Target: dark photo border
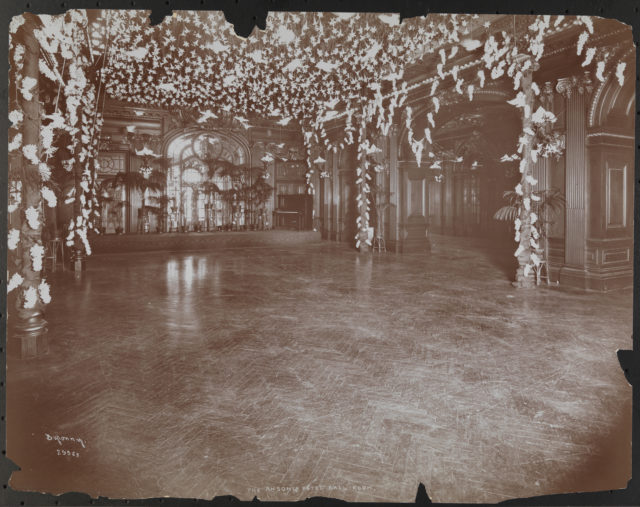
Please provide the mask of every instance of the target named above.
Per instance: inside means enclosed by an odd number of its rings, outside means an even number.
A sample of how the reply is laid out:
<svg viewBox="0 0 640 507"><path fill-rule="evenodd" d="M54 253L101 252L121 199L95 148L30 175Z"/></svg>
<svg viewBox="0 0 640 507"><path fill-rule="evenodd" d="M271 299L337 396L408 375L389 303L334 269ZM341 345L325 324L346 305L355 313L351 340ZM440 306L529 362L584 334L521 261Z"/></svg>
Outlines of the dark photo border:
<svg viewBox="0 0 640 507"><path fill-rule="evenodd" d="M255 24L264 29L267 11L342 11L399 12L402 19L432 12L450 13L584 15L612 18L632 26L636 52L636 98L640 87L640 64L637 48L640 43L640 1L636 0L529 0L522 2L502 0L483 1L461 0L359 0L115 0L0 0L0 17L3 21L0 49L5 61L0 71L2 102L0 106L0 114L5 120L0 123L0 139L7 139L8 87L8 25L12 17L26 11L34 13L58 14L70 9L129 9L152 10L151 23L158 23L175 8L181 10L223 10L240 36L247 36ZM2 164L0 172L0 185L3 193L0 199L0 228L3 244L0 253L2 288L0 292L0 328L2 332L0 347L0 360L5 367L0 370L0 433L2 440L2 452L0 505L72 505L144 505L211 506L222 507L255 504L273 505L285 502L242 502L229 495L206 500L162 498L133 500L99 498L95 499L84 493L67 493L60 496L12 490L8 485L11 472L19 468L6 455L6 314L7 294L5 289L7 253L3 243L7 233L7 145L0 141ZM640 347L640 175L640 102L636 99L634 214L634 249L633 350L622 350L617 353L627 381L633 386L633 438L637 443L640 427L637 408L640 404L640 367L638 359ZM640 445L633 445L632 450L632 478L624 490L554 495L510 500L502 503L509 505L640 505ZM416 492L416 505L432 504L429 498L429 485L419 485ZM345 504L345 501L322 498L311 498L299 503L311 506Z"/></svg>

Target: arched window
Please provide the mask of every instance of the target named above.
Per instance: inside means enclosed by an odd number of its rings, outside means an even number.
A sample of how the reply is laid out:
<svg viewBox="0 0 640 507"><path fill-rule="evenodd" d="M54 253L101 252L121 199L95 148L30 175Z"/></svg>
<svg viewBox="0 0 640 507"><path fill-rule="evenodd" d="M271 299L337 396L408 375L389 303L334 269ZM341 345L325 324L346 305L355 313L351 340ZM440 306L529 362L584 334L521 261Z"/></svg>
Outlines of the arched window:
<svg viewBox="0 0 640 507"><path fill-rule="evenodd" d="M233 189L231 178L217 168L214 161L220 161L221 168L226 162L240 167L248 162L246 149L239 141L218 133L201 131L182 134L170 142L167 148L167 158L171 161L167 175L167 189L169 217L169 231L210 231L235 225L244 226L243 202L234 202L229 191Z"/></svg>

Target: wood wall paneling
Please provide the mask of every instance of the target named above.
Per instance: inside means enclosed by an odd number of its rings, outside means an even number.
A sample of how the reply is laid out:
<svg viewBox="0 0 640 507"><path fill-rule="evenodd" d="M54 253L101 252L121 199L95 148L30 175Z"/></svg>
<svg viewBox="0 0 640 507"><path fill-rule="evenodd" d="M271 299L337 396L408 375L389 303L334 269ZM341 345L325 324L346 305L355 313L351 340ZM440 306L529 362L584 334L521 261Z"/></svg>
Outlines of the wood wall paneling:
<svg viewBox="0 0 640 507"><path fill-rule="evenodd" d="M606 184L605 188L606 200L606 229L620 228L624 228L627 222L626 211L626 194L627 166L617 167L611 167L608 162L605 167L606 175Z"/></svg>

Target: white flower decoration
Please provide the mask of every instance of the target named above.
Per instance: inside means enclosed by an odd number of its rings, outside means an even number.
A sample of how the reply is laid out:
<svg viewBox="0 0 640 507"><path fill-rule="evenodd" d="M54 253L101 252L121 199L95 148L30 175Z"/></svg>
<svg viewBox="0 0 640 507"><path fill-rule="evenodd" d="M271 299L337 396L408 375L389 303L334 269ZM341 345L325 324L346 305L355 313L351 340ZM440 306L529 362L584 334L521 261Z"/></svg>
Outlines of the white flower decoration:
<svg viewBox="0 0 640 507"><path fill-rule="evenodd" d="M17 247L19 240L20 235L20 231L18 229L12 228L8 233L8 237L7 242L9 251L10 250L15 250Z"/></svg>
<svg viewBox="0 0 640 507"><path fill-rule="evenodd" d="M39 285L38 287L38 291L40 295L40 298L44 304L49 304L51 300L50 291L50 287L48 283L43 279Z"/></svg>
<svg viewBox="0 0 640 507"><path fill-rule="evenodd" d="M20 148L22 144L22 135L21 133L17 133L11 142L9 142L8 149L9 152L14 151Z"/></svg>
<svg viewBox="0 0 640 507"><path fill-rule="evenodd" d="M25 212L26 217L29 225L32 229L36 230L40 226L39 213L37 209L31 206L32 207L27 208Z"/></svg>
<svg viewBox="0 0 640 507"><path fill-rule="evenodd" d="M18 110L14 110L9 113L8 117L10 122L15 126L23 121L24 116L22 112Z"/></svg>
<svg viewBox="0 0 640 507"><path fill-rule="evenodd" d="M583 67L590 65L596 53L596 48L594 47L590 47L592 48L588 48L585 54L585 59L582 64Z"/></svg>
<svg viewBox="0 0 640 507"><path fill-rule="evenodd" d="M9 25L9 33L14 34L18 29L21 26L25 23L25 19L24 15L13 16Z"/></svg>
<svg viewBox="0 0 640 507"><path fill-rule="evenodd" d="M579 37L578 39L577 46L577 55L581 55L581 54L586 43L590 35L586 32L582 32Z"/></svg>
<svg viewBox="0 0 640 507"><path fill-rule="evenodd" d="M23 305L25 309L29 309L34 308L38 300L38 290L34 287L30 287L24 291L24 303Z"/></svg>
<svg viewBox="0 0 640 507"><path fill-rule="evenodd" d="M23 96L27 101L31 101L33 98L32 90L37 84L37 80L29 76L25 76L22 80L22 85L20 91Z"/></svg>
<svg viewBox="0 0 640 507"><path fill-rule="evenodd" d="M56 207L57 203L57 199L55 194L51 189L47 187L43 187L41 190L41 194L47 203L48 206L52 208Z"/></svg>
<svg viewBox="0 0 640 507"><path fill-rule="evenodd" d="M534 252L532 252L531 255L531 259L535 266L539 266L541 263L541 258ZM532 241L532 245L534 243L536 243ZM537 248L537 247L538 246L534 247Z"/></svg>
<svg viewBox="0 0 640 507"><path fill-rule="evenodd" d="M529 276L533 268L531 264L526 264L524 267L523 273L525 277Z"/></svg>
<svg viewBox="0 0 640 507"><path fill-rule="evenodd" d="M44 252L44 246L37 244L30 247L30 253L32 260L32 266L34 271L38 272L42 270L42 264Z"/></svg>
<svg viewBox="0 0 640 507"><path fill-rule="evenodd" d="M616 77L618 80L619 85L622 87L624 83L624 71L626 67L626 63L624 62L619 62L616 68Z"/></svg>
<svg viewBox="0 0 640 507"><path fill-rule="evenodd" d="M42 162L38 164L38 168L40 173L41 178L43 181L47 181L50 179L51 175L51 169L46 163Z"/></svg>
<svg viewBox="0 0 640 507"><path fill-rule="evenodd" d="M39 160L37 154L37 146L33 144L29 144L22 147L23 154L28 161L33 164L39 164Z"/></svg>
<svg viewBox="0 0 640 507"><path fill-rule="evenodd" d="M16 273L14 273L10 279L7 286L7 293L11 292L13 290L18 287L23 283L24 279L20 274Z"/></svg>
<svg viewBox="0 0 640 507"><path fill-rule="evenodd" d="M604 77L605 63L604 61L600 61L597 65L596 72L596 77L600 82L604 81Z"/></svg>

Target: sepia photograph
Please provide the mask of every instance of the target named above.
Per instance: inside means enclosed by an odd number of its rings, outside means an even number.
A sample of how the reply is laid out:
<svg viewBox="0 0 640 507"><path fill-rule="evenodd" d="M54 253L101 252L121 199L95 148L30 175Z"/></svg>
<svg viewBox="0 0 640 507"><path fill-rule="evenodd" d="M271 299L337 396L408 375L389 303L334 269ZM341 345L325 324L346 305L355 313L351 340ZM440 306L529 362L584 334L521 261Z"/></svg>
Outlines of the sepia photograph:
<svg viewBox="0 0 640 507"><path fill-rule="evenodd" d="M265 24L240 37L223 11L176 11L154 23L148 10L72 9L60 14L25 13L8 19L9 45L7 222L6 457L16 465L7 486L15 491L136 499L165 497L207 499L230 494L240 500L295 501L320 496L354 502L415 502L421 484L432 502L487 503L553 494L625 489L631 477L632 389L618 360L618 350L633 349L633 300L636 53L631 26L611 18L575 15L437 14L402 18L395 13L269 12Z"/></svg>

